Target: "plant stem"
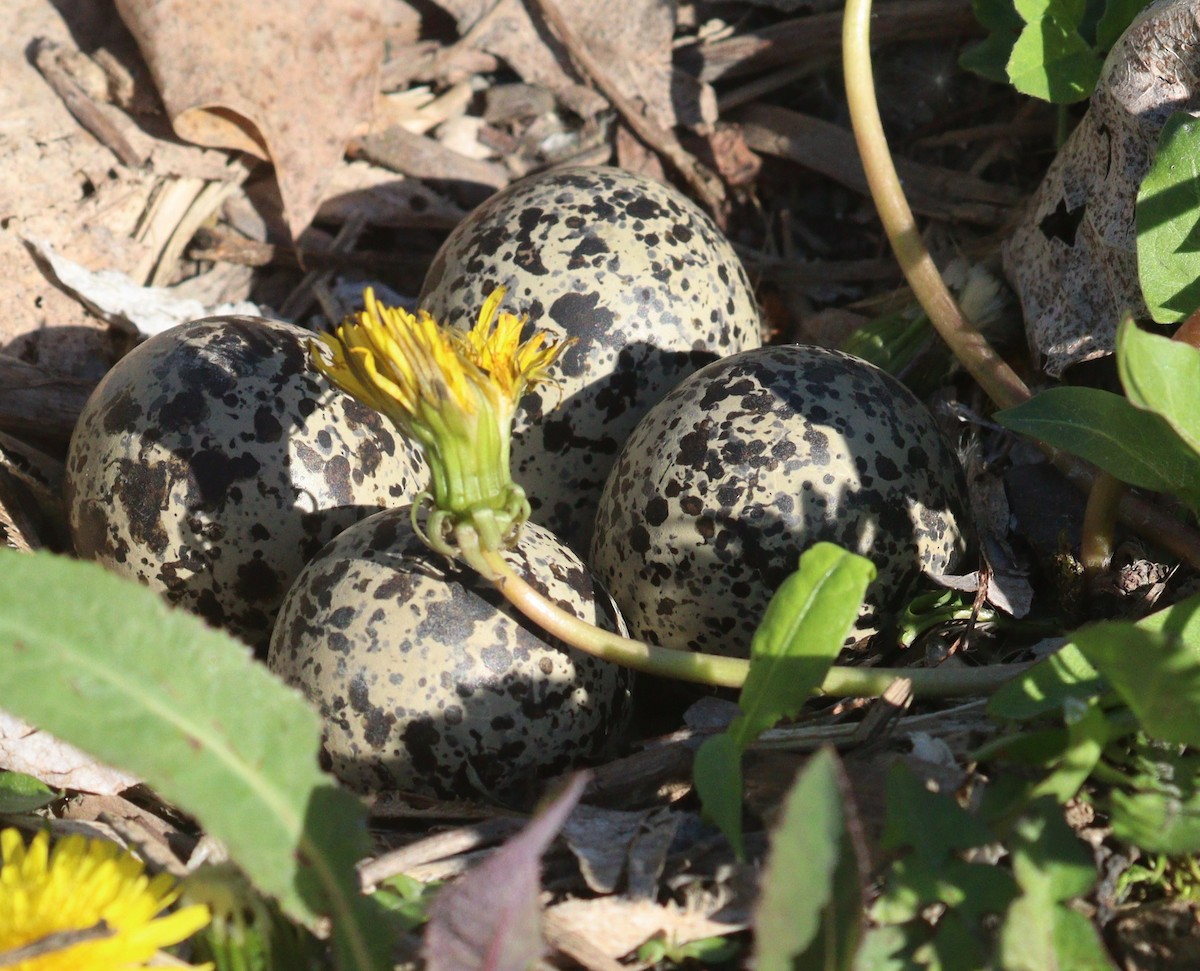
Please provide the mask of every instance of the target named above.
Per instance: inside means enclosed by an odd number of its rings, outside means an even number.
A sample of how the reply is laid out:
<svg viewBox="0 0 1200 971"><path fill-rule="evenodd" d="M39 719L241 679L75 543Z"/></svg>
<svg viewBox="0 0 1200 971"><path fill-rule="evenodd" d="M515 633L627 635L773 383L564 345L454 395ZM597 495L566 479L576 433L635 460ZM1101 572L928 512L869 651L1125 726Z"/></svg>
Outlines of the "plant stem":
<svg viewBox="0 0 1200 971"><path fill-rule="evenodd" d="M961 365L968 371L998 408L1018 405L1032 397L1028 388L975 327L965 319L922 240L893 164L875 97L869 38L871 0L847 0L843 28L843 68L851 122L872 197L898 262L918 302ZM1127 490L1120 498L1118 512L1120 519L1144 537L1200 569L1200 532ZM1080 491L1088 493L1099 473L1092 465L1041 442L1036 443L1052 462Z"/></svg>
<svg viewBox="0 0 1200 971"><path fill-rule="evenodd" d="M966 320L924 244L895 169L883 128L875 95L869 43L871 0L847 0L843 32L843 51L845 87L854 133L872 196L888 239L917 300L953 354L999 407L1012 407L1030 398L1030 392L1017 375L995 351L979 330Z"/></svg>
<svg viewBox="0 0 1200 971"><path fill-rule="evenodd" d="M1125 484L1107 472L1100 472L1095 478L1089 491L1081 531L1081 548L1080 559L1086 575L1092 579L1108 567L1113 553L1115 528L1119 503L1125 492Z"/></svg>
<svg viewBox="0 0 1200 971"><path fill-rule="evenodd" d="M652 674L719 687L741 688L751 665L748 660L651 645L598 628L553 604L513 570L499 552L482 550L469 527L456 532L463 561L492 582L511 604L545 631L577 649L609 661ZM982 667L896 668L832 667L816 695L870 697L881 695L898 677L911 680L915 696L930 698L989 693L1028 668L1029 664L1007 664Z"/></svg>

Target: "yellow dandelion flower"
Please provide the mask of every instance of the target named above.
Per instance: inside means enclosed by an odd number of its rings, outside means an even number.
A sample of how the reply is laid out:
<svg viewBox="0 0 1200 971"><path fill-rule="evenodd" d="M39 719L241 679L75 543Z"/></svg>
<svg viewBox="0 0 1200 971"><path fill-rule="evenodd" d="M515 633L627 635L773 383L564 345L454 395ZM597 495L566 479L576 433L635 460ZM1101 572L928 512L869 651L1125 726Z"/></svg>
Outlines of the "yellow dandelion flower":
<svg viewBox="0 0 1200 971"><path fill-rule="evenodd" d="M50 846L48 832L40 832L28 846L17 828L0 831L0 964L7 971L136 971L145 967L160 949L180 942L208 924L210 916L206 905L188 906L162 917L180 892L170 875L147 876L141 861L107 841L71 835Z"/></svg>
<svg viewBox="0 0 1200 971"><path fill-rule="evenodd" d="M523 489L510 478L511 427L517 403L527 389L550 380L549 369L571 342L550 343L543 331L523 342L519 339L527 319L498 310L506 292L500 287L487 298L475 325L466 332L439 323L425 311L412 312L379 304L370 288L365 291L365 310L344 320L334 335L324 335L310 347L313 364L342 390L387 416L399 429L422 446L431 470L431 488L420 496L413 515L425 504L432 507L426 541L435 549L453 556L457 550L456 531L464 526L474 531L482 548L493 550L513 543L530 510Z"/></svg>

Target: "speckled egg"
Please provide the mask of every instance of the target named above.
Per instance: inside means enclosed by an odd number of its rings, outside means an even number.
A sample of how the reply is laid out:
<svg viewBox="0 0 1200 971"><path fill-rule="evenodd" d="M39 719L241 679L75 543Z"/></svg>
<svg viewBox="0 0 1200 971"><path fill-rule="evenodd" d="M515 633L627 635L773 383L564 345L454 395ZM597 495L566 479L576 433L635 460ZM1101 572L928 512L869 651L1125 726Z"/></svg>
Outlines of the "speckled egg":
<svg viewBox="0 0 1200 971"><path fill-rule="evenodd" d="M551 640L518 615L486 580L430 551L411 529L409 508L380 512L341 534L306 567L284 601L267 657L270 668L299 689L318 707L325 724L325 750L335 774L361 792L401 790L448 798L492 798L521 800L534 793L538 780L562 773L579 760L602 755L620 739L628 719L631 672ZM560 607L606 629L627 632L616 607L579 559L549 532L529 523L516 550L504 554L508 563Z"/></svg>
<svg viewBox="0 0 1200 971"><path fill-rule="evenodd" d="M612 167L575 167L530 177L494 196L457 226L433 260L418 302L437 318L465 326L473 324L486 297L498 286L508 287L503 310L528 316L532 326L578 340L554 371L560 387L544 386L526 397L516 419L512 454L514 479L528 491L535 519L580 550L586 550L597 501L612 463L638 419L685 376L715 359L762 344L754 293L737 255L710 217L670 186Z"/></svg>
<svg viewBox="0 0 1200 971"><path fill-rule="evenodd" d="M636 637L679 648L747 657L751 638L773 592L797 566L800 553L816 541L829 541L870 558L879 570L859 619L859 631L869 630L901 608L924 574L952 573L963 559L969 531L965 486L959 463L922 403L892 376L851 355L816 347L792 345L761 348L709 365L684 381L639 423L612 472L601 500L591 554L592 566L614 596Z"/></svg>
<svg viewBox="0 0 1200 971"><path fill-rule="evenodd" d="M185 324L152 337L119 361L98 385L81 414L70 443L64 488L76 552L160 591L167 598L255 645L266 644L280 601L306 561L341 530L381 507L410 501L429 481L424 459L379 414L332 387L308 362L309 332L289 324L250 317L213 317Z"/></svg>

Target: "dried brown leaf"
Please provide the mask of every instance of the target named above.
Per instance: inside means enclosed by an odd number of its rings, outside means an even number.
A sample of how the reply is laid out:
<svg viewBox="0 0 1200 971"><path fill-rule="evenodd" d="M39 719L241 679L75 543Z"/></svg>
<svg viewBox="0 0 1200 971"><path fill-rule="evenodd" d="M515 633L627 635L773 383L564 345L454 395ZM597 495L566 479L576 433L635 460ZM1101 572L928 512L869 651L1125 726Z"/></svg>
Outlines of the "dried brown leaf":
<svg viewBox="0 0 1200 971"><path fill-rule="evenodd" d="M351 136L369 122L383 50L378 3L371 0L220 0L199 4L184 0L117 0L117 7L141 47L178 136L196 144L240 150L273 161L290 231L294 238L308 225L324 196L326 185Z"/></svg>
<svg viewBox="0 0 1200 971"><path fill-rule="evenodd" d="M686 907L671 903L663 905L647 899L635 900L619 897L604 897L595 899L570 899L554 906L548 910L558 927L586 940L609 957L623 957L653 937L660 936L679 946L696 940L733 933L745 928L746 924L722 921L715 918L715 908L691 906Z"/></svg>

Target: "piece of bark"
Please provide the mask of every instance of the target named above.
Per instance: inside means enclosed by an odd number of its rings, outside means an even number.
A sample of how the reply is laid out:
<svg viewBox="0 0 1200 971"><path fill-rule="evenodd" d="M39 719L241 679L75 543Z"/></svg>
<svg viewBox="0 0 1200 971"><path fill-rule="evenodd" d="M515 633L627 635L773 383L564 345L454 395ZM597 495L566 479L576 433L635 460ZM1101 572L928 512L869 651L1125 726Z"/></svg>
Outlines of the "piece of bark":
<svg viewBox="0 0 1200 971"><path fill-rule="evenodd" d="M633 132L675 168L720 225L724 222L725 189L719 178L682 146L671 130L657 122L646 101L638 103L626 95L621 79L622 72L610 69L611 61L605 61L593 47L593 35L585 36L569 18L558 0L533 0L549 26L586 75L609 99Z"/></svg>
<svg viewBox="0 0 1200 971"><path fill-rule="evenodd" d="M95 383L53 373L4 354L0 354L0 428L21 432L33 432L62 440L69 438L79 414Z"/></svg>
<svg viewBox="0 0 1200 971"><path fill-rule="evenodd" d="M832 123L777 106L759 105L738 112L735 118L742 126L746 144L753 150L789 159L865 195L868 188L852 133ZM947 221L989 226L1002 224L1021 197L1016 190L954 170L897 159L896 165L911 207L920 214Z"/></svg>
<svg viewBox="0 0 1200 971"><path fill-rule="evenodd" d="M687 101L673 78L674 3L669 0L610 0L604 4L588 0L559 0L558 8L573 32L586 39L588 52L602 63L615 66L613 80L622 98L642 105L655 125L663 128L700 123L704 110L695 100ZM584 83L568 55L571 44L561 44L537 15L538 5L514 0L439 0L439 4L456 18L464 42L498 55L525 81L552 89L567 107L584 118L592 118L607 107L606 98Z"/></svg>
<svg viewBox="0 0 1200 971"><path fill-rule="evenodd" d="M1113 353L1117 323L1127 313L1146 314L1137 273L1135 206L1138 189L1149 168L1163 124L1172 113L1200 108L1200 59L1196 42L1200 29L1200 1L1168 0L1152 5L1138 17L1109 53L1086 114L1057 154L1035 196L1003 248L1004 268L1022 303L1029 346L1051 376L1059 376L1067 366Z"/></svg>

